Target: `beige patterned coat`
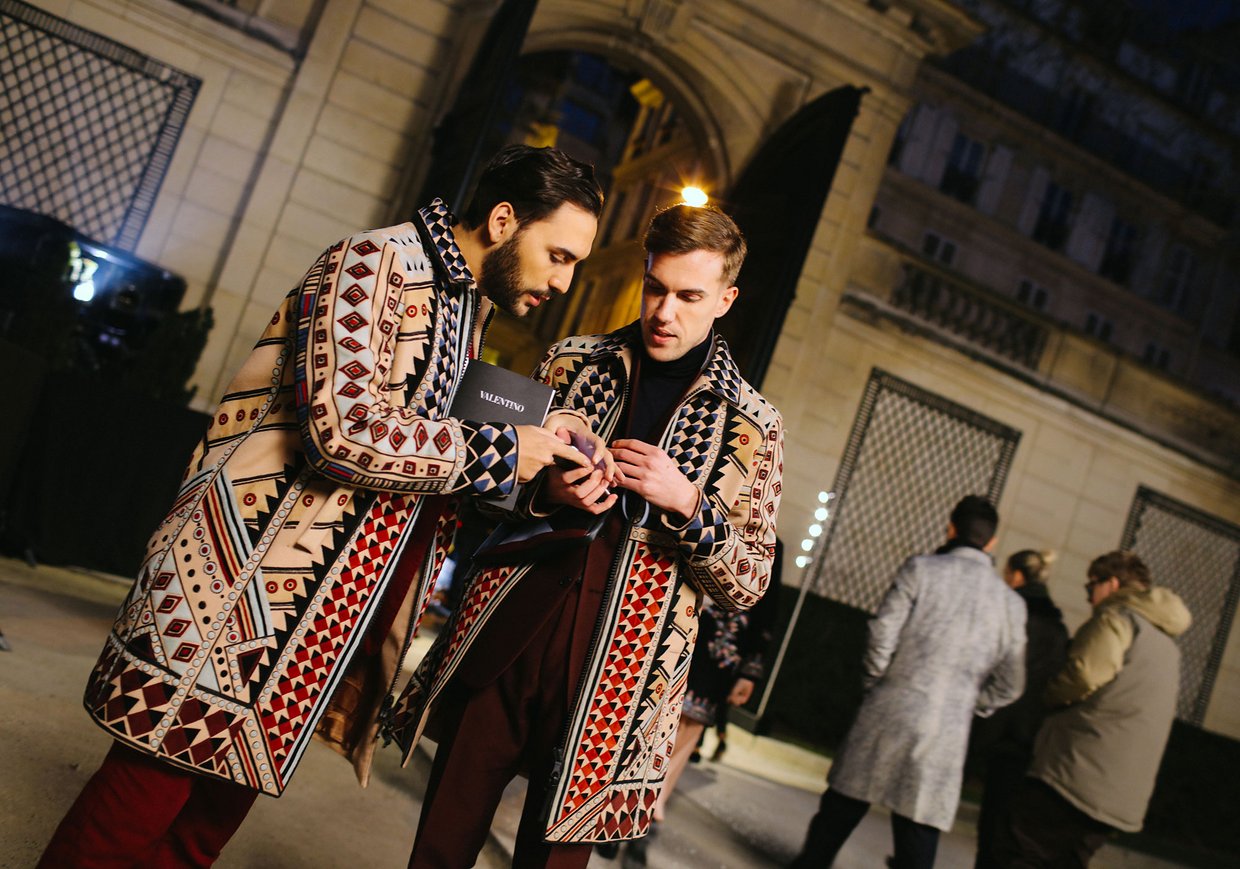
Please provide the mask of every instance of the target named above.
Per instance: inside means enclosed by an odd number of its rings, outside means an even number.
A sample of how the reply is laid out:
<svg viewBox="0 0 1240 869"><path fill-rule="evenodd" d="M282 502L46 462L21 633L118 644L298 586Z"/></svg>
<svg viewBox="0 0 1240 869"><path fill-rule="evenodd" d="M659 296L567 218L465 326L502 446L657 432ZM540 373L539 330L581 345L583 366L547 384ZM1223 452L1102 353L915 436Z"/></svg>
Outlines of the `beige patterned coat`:
<svg viewBox="0 0 1240 869"><path fill-rule="evenodd" d="M516 448L513 428L445 418L471 344L481 341L477 291L453 238L446 209L438 202L410 223L355 235L326 250L276 313L217 408L207 432L191 458L179 496L152 537L138 579L120 611L86 689L87 711L118 740L175 764L272 794L284 789L379 604L427 493L502 494L512 489ZM420 612L445 547L440 533L417 579L414 616Z"/></svg>
<svg viewBox="0 0 1240 869"><path fill-rule="evenodd" d="M742 379L723 341L717 337L706 366L679 406L659 444L704 495L699 513L684 527L673 527L658 510L642 525L632 519L614 562L576 700L570 710L546 819L546 839L555 842L593 842L634 838L646 833L667 766L685 690L703 591L725 609L749 609L766 590L772 564L781 487L783 432L779 413ZM641 339L635 325L608 335L567 339L551 349L535 376L557 389L556 405L581 412L597 432L610 440L627 398L633 354ZM422 734L429 711L479 632L511 589L533 566L529 563L484 569L472 575L458 611L420 666L397 704L391 728L407 756Z"/></svg>

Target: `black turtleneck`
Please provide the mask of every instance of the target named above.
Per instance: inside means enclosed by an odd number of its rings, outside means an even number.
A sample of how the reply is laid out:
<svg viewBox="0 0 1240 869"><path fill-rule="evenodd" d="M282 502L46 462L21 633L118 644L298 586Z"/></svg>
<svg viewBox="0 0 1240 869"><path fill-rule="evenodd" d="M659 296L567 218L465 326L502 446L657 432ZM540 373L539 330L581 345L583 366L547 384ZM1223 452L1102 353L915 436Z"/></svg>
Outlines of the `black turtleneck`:
<svg viewBox="0 0 1240 869"><path fill-rule="evenodd" d="M712 344L712 337L709 333L704 341L679 358L667 361L655 361L647 353L643 342L635 359L627 436L653 444L657 444L676 406L703 369Z"/></svg>

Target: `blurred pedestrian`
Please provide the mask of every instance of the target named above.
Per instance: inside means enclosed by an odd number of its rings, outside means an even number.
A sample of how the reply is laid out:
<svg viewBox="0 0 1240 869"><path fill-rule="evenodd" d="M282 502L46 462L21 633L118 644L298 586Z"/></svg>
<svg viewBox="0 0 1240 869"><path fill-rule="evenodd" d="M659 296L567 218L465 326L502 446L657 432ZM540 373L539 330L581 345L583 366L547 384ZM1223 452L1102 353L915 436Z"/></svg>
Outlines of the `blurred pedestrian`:
<svg viewBox="0 0 1240 869"><path fill-rule="evenodd" d="M1000 837L998 865L1006 867L1085 867L1113 830L1140 831L1177 707L1180 654L1175 639L1190 627L1191 615L1181 599L1170 590L1153 586L1147 566L1132 552L1114 551L1095 559L1087 570L1086 592L1094 613L1072 638L1066 664L1043 693L1047 705L1058 709L1047 716L1037 736L1029 777L1015 799L1011 823Z"/></svg>
<svg viewBox="0 0 1240 869"><path fill-rule="evenodd" d="M891 810L896 869L933 867L940 830L949 830L955 818L972 715L986 715L1020 697L1024 683L1025 608L1019 596L999 580L991 560L998 520L997 510L982 496L966 496L951 513L947 543L932 555L912 557L900 568L872 623L864 662L866 695L828 775L828 785L793 869L822 869L831 865L841 847L874 802Z"/></svg>
<svg viewBox="0 0 1240 869"><path fill-rule="evenodd" d="M1046 711L1041 696L1048 683L1065 663L1068 635L1061 612L1052 600L1046 582L1055 553L1023 549L1009 557L1003 572L1003 581L1024 600L1027 609L1025 672L1025 691L1018 700L987 718L975 718L970 741L970 752L975 763L983 769L984 788L978 823L978 839L975 869L992 869L996 866L995 845L996 832L1009 819L1012 798L1023 782L1033 751L1034 740Z"/></svg>

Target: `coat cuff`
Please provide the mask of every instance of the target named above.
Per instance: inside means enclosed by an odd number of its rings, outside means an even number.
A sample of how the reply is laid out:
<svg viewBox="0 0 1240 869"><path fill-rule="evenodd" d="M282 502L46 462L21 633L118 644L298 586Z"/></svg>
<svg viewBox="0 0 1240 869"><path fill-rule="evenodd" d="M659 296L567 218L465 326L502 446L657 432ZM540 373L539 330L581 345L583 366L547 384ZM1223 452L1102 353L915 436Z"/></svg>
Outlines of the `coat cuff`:
<svg viewBox="0 0 1240 869"><path fill-rule="evenodd" d="M731 526L725 513L714 506L699 490L699 508L687 522L673 522L665 511L660 519L664 527L678 535L680 545L691 558L709 559L727 539Z"/></svg>
<svg viewBox="0 0 1240 869"><path fill-rule="evenodd" d="M461 472L462 478L477 496L490 498L502 498L510 494L515 486L518 451L515 426L508 424L481 423L463 420L459 422L464 435L466 454L464 467Z"/></svg>

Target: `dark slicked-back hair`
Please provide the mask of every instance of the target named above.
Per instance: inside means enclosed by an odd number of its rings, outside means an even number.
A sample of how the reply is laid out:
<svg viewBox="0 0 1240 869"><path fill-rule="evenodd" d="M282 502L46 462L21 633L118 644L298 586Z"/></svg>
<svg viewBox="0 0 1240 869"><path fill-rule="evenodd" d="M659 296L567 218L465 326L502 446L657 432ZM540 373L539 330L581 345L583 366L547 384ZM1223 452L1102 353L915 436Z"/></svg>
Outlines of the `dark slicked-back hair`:
<svg viewBox="0 0 1240 869"><path fill-rule="evenodd" d="M1092 580L1103 582L1112 577L1119 579L1120 586L1148 590L1152 582L1149 569L1136 554L1128 551L1113 551L1093 559L1087 571L1087 576Z"/></svg>
<svg viewBox="0 0 1240 869"><path fill-rule="evenodd" d="M483 170L470 201L460 218L465 229L473 229L485 223L494 207L501 202L509 202L514 208L518 221L524 225L544 219L568 202L597 217L602 213L603 193L596 179L593 167L570 157L558 149L511 145L502 149L491 159Z"/></svg>
<svg viewBox="0 0 1240 869"><path fill-rule="evenodd" d="M952 511L950 518L959 539L977 548L984 548L995 535L999 517L996 509L986 498L976 495L970 495L963 498Z"/></svg>
<svg viewBox="0 0 1240 869"><path fill-rule="evenodd" d="M704 250L721 254L724 260L723 275L725 286L734 286L747 252L747 246L744 238L734 221L720 210L712 206L697 207L678 203L661 211L652 219L644 240L646 254L663 254L678 255Z"/></svg>

